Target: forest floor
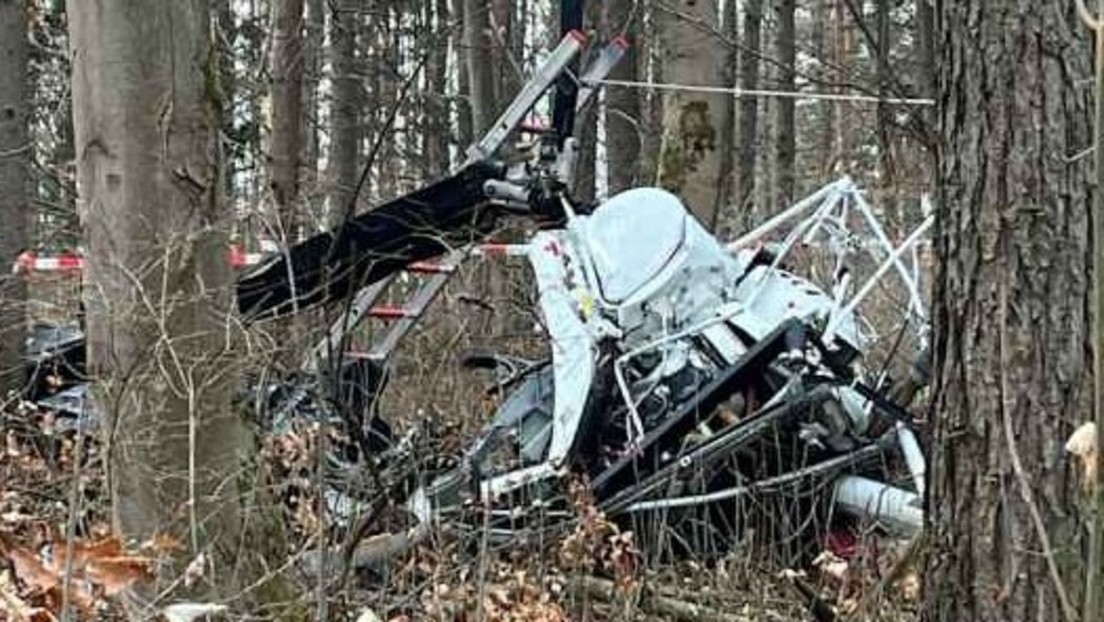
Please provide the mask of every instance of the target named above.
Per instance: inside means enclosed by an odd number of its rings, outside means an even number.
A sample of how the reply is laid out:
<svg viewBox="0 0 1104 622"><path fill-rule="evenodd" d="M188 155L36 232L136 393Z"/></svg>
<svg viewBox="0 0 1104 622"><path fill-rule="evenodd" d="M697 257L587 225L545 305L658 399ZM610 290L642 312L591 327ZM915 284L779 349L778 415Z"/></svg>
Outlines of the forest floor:
<svg viewBox="0 0 1104 622"><path fill-rule="evenodd" d="M573 534L537 547L480 547L475 556L445 536L435 537L381 572L362 572L330 597L330 618L364 621L469 620L548 622L571 620L713 620L726 622L827 620L810 609L829 606L852 620L913 621L918 587L915 571L899 572L900 554L882 551L881 558L843 560L830 554L809 568L788 568L763 556L737 551L705 564L688 560L648 563L629 532L623 532L591 508L579 506L582 518ZM9 407L1 417L0 465L0 620L40 622L61 619L60 611L70 606L78 619L110 619L121 615L120 595L153 579L160 560L179 553L179 544L166 537L143 543L125 543L112 533L108 516L101 445L96 436L68 428L58 417L23 406ZM262 616L229 607L220 619L315 619L316 588L308 571L294 579L302 596L284 610ZM290 533L299 534L288 551L303 547L317 520L306 503L283 511ZM160 620L192 620L195 613L222 610L222 605L205 604L206 609L162 608ZM204 572L193 561L184 572ZM280 452L266 452L270 460Z"/></svg>

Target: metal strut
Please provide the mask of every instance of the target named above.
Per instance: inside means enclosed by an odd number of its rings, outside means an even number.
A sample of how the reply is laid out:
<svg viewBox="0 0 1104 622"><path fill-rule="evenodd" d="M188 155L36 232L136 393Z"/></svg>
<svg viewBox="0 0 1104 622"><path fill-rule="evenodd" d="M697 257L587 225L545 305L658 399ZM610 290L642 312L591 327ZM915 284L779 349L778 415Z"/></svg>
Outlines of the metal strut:
<svg viewBox="0 0 1104 622"><path fill-rule="evenodd" d="M470 245L451 252L441 261L419 261L406 265L404 272L425 278L408 302L400 306L386 307L375 304L394 278L394 273L359 290L348 309L332 324L327 334L314 348L304 368L314 370L319 362L344 349L347 334L368 317L391 322L374 338L367 357L381 363L387 360L403 338L420 320L462 262L476 250ZM581 26L581 2L577 2L580 18L576 21L564 19L565 34L562 40L485 135L467 150L468 165L486 159L500 148L512 131L516 130L539 99L561 78L557 88L557 106L571 106L571 118L554 125L554 133L570 130L575 110L585 106L597 90L589 87L564 98L560 89L566 68L576 59L584 44L585 36L576 28L567 28L573 24ZM627 39L619 38L606 45L583 75L589 80L600 80L608 75L625 54L628 44Z"/></svg>

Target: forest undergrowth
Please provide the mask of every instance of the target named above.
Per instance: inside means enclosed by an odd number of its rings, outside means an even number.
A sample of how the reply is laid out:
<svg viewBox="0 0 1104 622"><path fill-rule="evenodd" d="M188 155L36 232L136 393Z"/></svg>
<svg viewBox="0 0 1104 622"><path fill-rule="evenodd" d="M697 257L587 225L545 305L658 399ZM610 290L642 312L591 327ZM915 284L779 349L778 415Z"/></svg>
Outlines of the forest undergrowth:
<svg viewBox="0 0 1104 622"><path fill-rule="evenodd" d="M325 586L328 618L364 621L467 620L534 622L577 620L776 620L780 622L821 619L826 606L851 620L912 620L918 585L913 571L900 572L903 552L871 541L855 544L849 560L827 551L807 568L788 568L748 551L735 551L709 562L684 559L652 561L633 534L604 517L574 484L571 489L577 514L574 530L564 536L522 546L490 545L487 539L442 527L405 555L348 573L348 580ZM79 430L67 418L17 403L4 407L0 461L0 620L39 622L61 620L68 609L71 620L125 619L124 596L156 581L186 558L182 575L171 579L184 587L201 581L207 569L203 555L191 555L183 542L164 534L143 542L125 542L112 532L104 473L103 446L95 430ZM321 524L334 518L319 516L324 504L310 476L318 428L297 430L264 438L265 469L273 475L281 517L289 535L287 574L299 596L260 615L231 602L177 602L167 593L143 609L155 620L228 619L316 619L317 577L294 553L309 550ZM368 535L357 546L370 546L376 536Z"/></svg>

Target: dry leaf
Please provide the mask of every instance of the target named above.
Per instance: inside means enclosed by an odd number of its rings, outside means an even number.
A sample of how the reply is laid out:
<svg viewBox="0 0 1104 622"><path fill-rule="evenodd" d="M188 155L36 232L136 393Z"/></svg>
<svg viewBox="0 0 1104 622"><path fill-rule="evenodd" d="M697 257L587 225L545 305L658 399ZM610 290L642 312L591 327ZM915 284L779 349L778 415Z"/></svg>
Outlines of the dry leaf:
<svg viewBox="0 0 1104 622"><path fill-rule="evenodd" d="M6 555L12 564L16 576L32 593L45 597L47 604L56 609L63 600L62 572L54 567L43 562L39 555L25 548L14 545L4 545ZM87 582L82 580L75 573L69 580L68 590L69 600L87 613L95 609L97 599L91 590L92 586Z"/></svg>
<svg viewBox="0 0 1104 622"><path fill-rule="evenodd" d="M44 592L58 586L60 582L56 573L50 570L41 560L38 555L21 547L11 546L6 552L8 558L12 564L17 578L32 590Z"/></svg>
<svg viewBox="0 0 1104 622"><path fill-rule="evenodd" d="M1080 465L1082 477L1082 486L1088 492L1095 486L1097 477L1097 433L1095 423L1089 422L1078 427L1068 439L1065 445L1065 451L1071 454L1078 459Z"/></svg>
<svg viewBox="0 0 1104 622"><path fill-rule="evenodd" d="M22 598L8 571L1 571L0 576L0 614L11 616L10 622L54 622L57 618L44 608L33 606ZM5 617L0 617L0 620L9 620Z"/></svg>
<svg viewBox="0 0 1104 622"><path fill-rule="evenodd" d="M72 560L71 568L74 577L82 577L102 587L106 597L114 596L129 588L135 583L153 579L152 561L147 558L127 554L118 537L109 537L90 542L76 542L71 546ZM52 566L56 573L62 574L68 566L66 558L66 542L57 542L52 546L56 556Z"/></svg>
<svg viewBox="0 0 1104 622"><path fill-rule="evenodd" d="M183 580L185 587L190 587L203 577L205 572L206 560L205 553L201 552L188 564L185 570Z"/></svg>
<svg viewBox="0 0 1104 622"><path fill-rule="evenodd" d="M155 536L141 545L141 549L160 555L169 554L186 549L184 545L176 538L170 535L161 533Z"/></svg>
<svg viewBox="0 0 1104 622"><path fill-rule="evenodd" d="M917 602L920 596L921 582L919 575L915 572L909 572L896 582L896 586L904 599L911 602Z"/></svg>
<svg viewBox="0 0 1104 622"><path fill-rule="evenodd" d="M818 569L819 572L840 582L844 582L847 578L850 563L831 552L826 550L821 552L812 562L812 566Z"/></svg>

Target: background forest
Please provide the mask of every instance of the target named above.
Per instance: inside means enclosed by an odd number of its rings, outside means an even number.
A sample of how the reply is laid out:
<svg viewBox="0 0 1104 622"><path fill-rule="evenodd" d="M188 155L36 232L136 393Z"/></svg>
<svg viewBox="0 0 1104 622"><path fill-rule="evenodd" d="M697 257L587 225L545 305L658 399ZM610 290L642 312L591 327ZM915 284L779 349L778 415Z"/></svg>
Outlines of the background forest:
<svg viewBox="0 0 1104 622"><path fill-rule="evenodd" d="M585 32L593 43L624 37L632 44L593 102L578 114L575 199L598 202L632 187L656 185L672 190L722 240L732 239L830 181L849 175L861 185L892 238L901 239L923 220L920 195L932 197L936 231L922 242L923 279L933 309L932 385L913 406L929 455L925 534L850 563L809 565L774 543L729 551L720 561L654 557L579 494L576 530L558 541L492 547L480 534L416 533L398 515L406 477L369 463L353 473L332 463L348 439L322 422L258 422L240 387L294 371L332 317L328 309L247 327L233 309L233 279L256 255L287 247L453 171L560 39L558 0L0 0L0 414L6 444L0 455L0 620L108 619L359 620L828 620L1095 620L1099 610L1100 526L1094 523L1096 443L1071 449L1066 440L1093 416L1092 280L1093 36L1073 1L1005 2L930 0L614 0L585 2ZM465 264L394 358L381 405L397 427L437 439L424 453L449 453L484 422L493 406L458 362L470 349L492 346L521 354L535 351L527 273L512 262ZM83 327L103 420L44 411L25 400L27 337L44 323ZM374 492L352 510L325 493L336 488ZM523 226L508 222L496 236L515 240ZM388 299L398 303L413 285L402 282Z"/></svg>

